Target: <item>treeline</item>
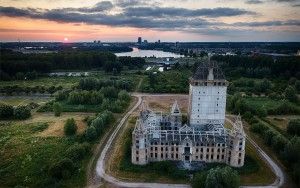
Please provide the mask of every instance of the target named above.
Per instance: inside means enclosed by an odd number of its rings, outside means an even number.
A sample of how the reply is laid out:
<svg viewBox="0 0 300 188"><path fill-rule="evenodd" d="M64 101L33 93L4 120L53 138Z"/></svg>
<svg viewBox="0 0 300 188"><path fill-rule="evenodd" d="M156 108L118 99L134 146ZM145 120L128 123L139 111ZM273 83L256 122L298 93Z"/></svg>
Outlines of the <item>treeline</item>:
<svg viewBox="0 0 300 188"><path fill-rule="evenodd" d="M31 110L29 106L18 106L14 107L10 105L0 103L0 120L7 120L14 119L23 120L29 118L31 115Z"/></svg>
<svg viewBox="0 0 300 188"><path fill-rule="evenodd" d="M299 171L300 163L300 138L299 136L295 136L291 139L290 140L281 135L279 132L270 128L266 125L264 123L260 122L255 118L249 114L245 114L243 117L245 120L251 124L250 129L251 131L256 133L260 135L263 139L266 145L270 146L279 156L282 160L286 162L285 164L287 165L290 172L294 180L299 187L300 184L300 175Z"/></svg>
<svg viewBox="0 0 300 188"><path fill-rule="evenodd" d="M131 68L138 68L144 65L145 63L144 59L135 57L117 58L113 53L100 51L94 51L70 50L60 51L57 53L35 54L25 54L8 50L1 50L0 75L0 80L29 79L34 79L38 74L51 72L53 70L75 70L102 69L108 72L113 72L117 73L121 71L125 65Z"/></svg>
<svg viewBox="0 0 300 188"><path fill-rule="evenodd" d="M128 91L132 91L134 88L133 82L129 80L101 80L94 78L84 78L79 81L78 89L87 90L99 90L103 87L112 86L118 89L120 89Z"/></svg>
<svg viewBox="0 0 300 188"><path fill-rule="evenodd" d="M146 81L142 86L142 90L143 92L158 93L188 93L188 88L189 84L188 83L188 79L191 74L191 72L185 69L185 70L178 71L180 70L174 70L161 73L158 72L155 74L151 72L148 73L148 78L147 76Z"/></svg>
<svg viewBox="0 0 300 188"><path fill-rule="evenodd" d="M275 60L269 56L223 56L219 55L217 56L213 56L212 59L218 61L227 77L238 77L263 78L268 77L272 78L276 78L281 77L286 78L295 77L300 80L300 57L294 56L296 57L279 57Z"/></svg>

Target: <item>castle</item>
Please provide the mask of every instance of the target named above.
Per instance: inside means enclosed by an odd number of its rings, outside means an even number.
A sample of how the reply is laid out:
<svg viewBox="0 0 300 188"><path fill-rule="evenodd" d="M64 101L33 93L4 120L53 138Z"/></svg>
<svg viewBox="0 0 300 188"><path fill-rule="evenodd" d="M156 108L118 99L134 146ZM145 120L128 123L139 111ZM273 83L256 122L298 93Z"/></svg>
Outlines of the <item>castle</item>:
<svg viewBox="0 0 300 188"><path fill-rule="evenodd" d="M150 162L168 160L190 162L196 161L210 163L225 163L234 167L240 167L244 165L245 149L245 135L240 117L237 117L231 128L225 128L226 93L228 84L220 68L213 62L208 62L200 65L189 81L189 93L188 124L182 124L182 114L176 100L172 107L170 114L163 114L160 112L155 112L151 110L143 103L139 118L136 123L135 128L132 134L132 164L144 165Z"/></svg>

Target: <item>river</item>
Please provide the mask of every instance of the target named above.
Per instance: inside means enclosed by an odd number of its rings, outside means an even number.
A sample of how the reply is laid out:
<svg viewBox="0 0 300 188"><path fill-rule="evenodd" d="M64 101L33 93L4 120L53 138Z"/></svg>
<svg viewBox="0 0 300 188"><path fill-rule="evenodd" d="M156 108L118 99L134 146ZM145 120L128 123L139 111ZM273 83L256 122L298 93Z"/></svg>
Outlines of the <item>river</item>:
<svg viewBox="0 0 300 188"><path fill-rule="evenodd" d="M176 58L185 57L182 55L170 52L166 52L159 50L142 50L137 48L133 48L133 51L129 52L115 53L115 55L119 57L122 56L139 57L149 57L164 58L171 57Z"/></svg>

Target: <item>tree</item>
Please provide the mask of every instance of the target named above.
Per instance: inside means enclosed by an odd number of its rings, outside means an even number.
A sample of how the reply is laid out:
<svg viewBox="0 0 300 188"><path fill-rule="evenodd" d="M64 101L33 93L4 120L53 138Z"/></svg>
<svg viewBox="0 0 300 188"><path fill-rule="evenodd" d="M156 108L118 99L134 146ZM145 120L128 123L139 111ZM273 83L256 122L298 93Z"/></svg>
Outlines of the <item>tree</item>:
<svg viewBox="0 0 300 188"><path fill-rule="evenodd" d="M195 188L205 188L205 183L207 175L206 173L202 172L196 174L195 175L192 181L192 187Z"/></svg>
<svg viewBox="0 0 300 188"><path fill-rule="evenodd" d="M290 164L297 163L295 162L300 162L300 137L294 136L286 145L283 153L287 162Z"/></svg>
<svg viewBox="0 0 300 188"><path fill-rule="evenodd" d="M97 137L97 133L95 127L91 126L89 126L86 131L86 137L87 141L94 141Z"/></svg>
<svg viewBox="0 0 300 188"><path fill-rule="evenodd" d="M76 134L77 130L77 126L75 121L72 117L71 119L67 119L67 120L64 126L64 131L65 135L70 136Z"/></svg>
<svg viewBox="0 0 300 188"><path fill-rule="evenodd" d="M56 116L60 116L62 111L62 107L60 103L59 102L55 102L53 105L53 109L55 117Z"/></svg>
<svg viewBox="0 0 300 188"><path fill-rule="evenodd" d="M16 119L20 119L21 120L29 118L31 116L31 112L29 107L25 106L17 106L14 110L14 116Z"/></svg>
<svg viewBox="0 0 300 188"><path fill-rule="evenodd" d="M57 162L52 164L49 168L49 173L53 178L60 179L67 179L71 176L74 171L75 167L74 168L74 164L71 159L65 158Z"/></svg>
<svg viewBox="0 0 300 188"><path fill-rule="evenodd" d="M294 87L288 86L285 91L285 95L286 99L292 102L297 102L297 98L296 91Z"/></svg>
<svg viewBox="0 0 300 188"><path fill-rule="evenodd" d="M219 168L221 167L217 167L209 170L207 174L203 172L196 174L192 182L192 184L193 188L220 188L238 188L240 184L240 181L238 173L231 168L229 167Z"/></svg>
<svg viewBox="0 0 300 188"><path fill-rule="evenodd" d="M14 111L13 106L0 103L0 119L8 119L13 117L14 113Z"/></svg>
<svg viewBox="0 0 300 188"><path fill-rule="evenodd" d="M300 119L293 119L295 120L290 120L290 122L288 124L287 128L287 132L292 135L296 135L300 136Z"/></svg>
<svg viewBox="0 0 300 188"><path fill-rule="evenodd" d="M298 79L295 83L295 87L298 93L300 93L300 81Z"/></svg>

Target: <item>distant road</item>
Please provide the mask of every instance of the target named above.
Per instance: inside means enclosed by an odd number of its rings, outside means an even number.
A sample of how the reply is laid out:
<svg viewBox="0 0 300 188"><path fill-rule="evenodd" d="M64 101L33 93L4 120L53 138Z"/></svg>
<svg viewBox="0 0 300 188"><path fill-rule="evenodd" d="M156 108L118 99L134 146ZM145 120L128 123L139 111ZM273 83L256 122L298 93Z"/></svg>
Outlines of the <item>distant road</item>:
<svg viewBox="0 0 300 188"><path fill-rule="evenodd" d="M108 156L107 155L108 151L112 144L117 134L132 112L136 110L141 103L143 96L177 96L182 94L152 94L136 93L132 93L132 95L138 97L138 101L125 115L121 120L107 142L101 153L96 165L96 175L104 179L105 181L110 183L117 187L127 187L150 188L189 188L192 186L185 184L174 184L152 183L126 182L118 179L110 175L105 173L105 161ZM247 136L247 138L251 144L252 144L262 157L268 164L277 177L274 183L270 185L266 186L240 186L243 188L259 188L257 187L266 188L270 188L281 187L284 183L285 180L283 171L252 139ZM98 187L102 184L100 178L94 178L100 180L94 185L88 185L88 187ZM226 118L230 123L234 123L230 119Z"/></svg>

